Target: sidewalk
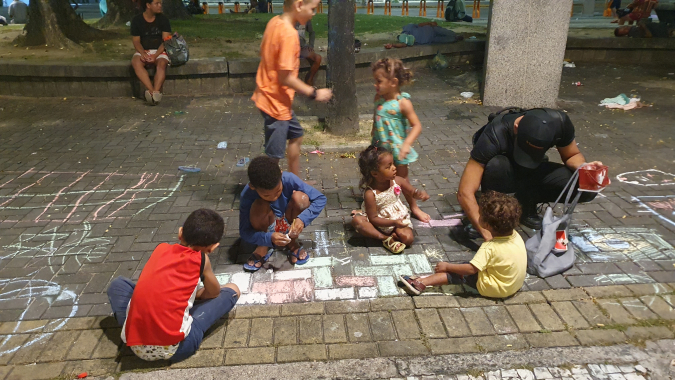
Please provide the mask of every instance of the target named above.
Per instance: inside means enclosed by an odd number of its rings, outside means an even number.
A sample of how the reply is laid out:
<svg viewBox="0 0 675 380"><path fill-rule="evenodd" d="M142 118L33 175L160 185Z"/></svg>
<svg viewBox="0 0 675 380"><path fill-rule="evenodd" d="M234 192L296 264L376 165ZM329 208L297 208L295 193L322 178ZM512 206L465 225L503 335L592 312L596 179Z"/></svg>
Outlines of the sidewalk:
<svg viewBox="0 0 675 380"><path fill-rule="evenodd" d="M544 279L528 277L522 293L503 303L466 295L457 287L444 287L414 301L395 286L396 274L429 273L437 261L461 262L472 258L472 251L448 236L461 210L454 196L470 149L471 136L494 110L459 97L460 91L475 91L477 73L453 67L442 73L418 69L415 83L407 88L424 129L415 147L421 158L411 166L411 179L432 196L422 208L433 216L433 226L415 225L416 243L401 256L390 256L379 243L358 237L349 225L349 212L361 202L355 159L333 154L303 156L302 169L328 197L327 209L302 235L312 249L310 263L293 271L242 273L247 250L238 243L238 195L246 182L246 169L234 166L238 158L261 154L260 117L246 94L215 98L168 97L156 108L132 99L40 99L1 97L0 101L0 202L0 345L0 378L48 378L75 372L110 374L154 365L136 360L126 349L119 353L119 329L113 325L105 290L111 279L121 275L136 279L156 244L174 241L178 228L193 209L205 207L217 209L226 220L226 235L210 260L220 281L236 281L245 294L235 312L211 333L195 357L177 366L203 366L293 362L299 360L334 360L352 357L382 357L605 344L671 338L675 252L673 130L671 120L675 88L667 67L580 66L563 71L559 103L575 124L577 141L586 158L607 163L614 182L592 203L578 206L570 235L577 248L577 264L565 274ZM622 92L638 94L655 106L626 112L603 110L597 102ZM359 114L372 113L372 83L358 84ZM299 115L312 115L312 108L299 98L296 110ZM194 164L203 171L184 175L176 167ZM227 150L215 150L218 142L228 140ZM580 80L584 87L570 85Z"/></svg>

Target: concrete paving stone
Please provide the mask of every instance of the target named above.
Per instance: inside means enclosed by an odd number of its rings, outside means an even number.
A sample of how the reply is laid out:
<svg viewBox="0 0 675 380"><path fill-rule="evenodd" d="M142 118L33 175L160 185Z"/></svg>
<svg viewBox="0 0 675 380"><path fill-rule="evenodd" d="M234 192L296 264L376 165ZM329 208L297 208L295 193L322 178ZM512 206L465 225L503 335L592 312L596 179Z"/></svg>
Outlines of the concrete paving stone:
<svg viewBox="0 0 675 380"><path fill-rule="evenodd" d="M413 300L416 308L437 308L460 307L456 296L445 296L429 295L431 296L418 297L414 297Z"/></svg>
<svg viewBox="0 0 675 380"><path fill-rule="evenodd" d="M415 313L422 330L422 333L428 338L443 338L447 337L443 324L436 309L416 309Z"/></svg>
<svg viewBox="0 0 675 380"><path fill-rule="evenodd" d="M608 313L610 318L614 323L623 324L632 324L636 323L635 318L624 307L620 301L613 299L601 299L597 301L598 305Z"/></svg>
<svg viewBox="0 0 675 380"><path fill-rule="evenodd" d="M35 380L48 379L52 379L56 376L59 376L67 364L64 362L56 363L45 363L15 366L11 373L4 379L9 380L21 380L30 379Z"/></svg>
<svg viewBox="0 0 675 380"><path fill-rule="evenodd" d="M0 334L4 334L25 333L29 332L34 333L43 332L44 326L48 324L49 320L34 320L32 321L27 321L5 322L0 326Z"/></svg>
<svg viewBox="0 0 675 380"><path fill-rule="evenodd" d="M299 340L300 344L314 344L323 343L323 336L322 315L305 315L303 316L298 316L299 330Z"/></svg>
<svg viewBox="0 0 675 380"><path fill-rule="evenodd" d="M459 337L470 336L471 332L462 314L458 308L443 308L437 310L441 318L446 329L447 333L449 337Z"/></svg>
<svg viewBox="0 0 675 380"><path fill-rule="evenodd" d="M499 304L499 301L493 299L485 298L478 296L479 297L473 296L467 297L456 297L459 303L462 308L471 308L476 307L493 306Z"/></svg>
<svg viewBox="0 0 675 380"><path fill-rule="evenodd" d="M611 329L598 329L596 330L578 330L574 332L575 336L583 346L587 346L608 345L612 345L624 343L627 339L624 333L620 331Z"/></svg>
<svg viewBox="0 0 675 380"><path fill-rule="evenodd" d="M656 314L651 311L647 306L640 301L640 299L634 298L623 298L618 300L621 302L625 309L629 311L633 317L639 320L655 319L658 318Z"/></svg>
<svg viewBox="0 0 675 380"><path fill-rule="evenodd" d="M71 348L66 357L69 360L79 360L90 359L94 350L103 334L103 330L83 330Z"/></svg>
<svg viewBox="0 0 675 380"><path fill-rule="evenodd" d="M453 354L468 353L475 353L480 351L475 337L465 337L463 338L432 339L428 340L430 348L433 355Z"/></svg>
<svg viewBox="0 0 675 380"><path fill-rule="evenodd" d="M366 300L344 300L342 301L329 301L325 302L325 310L326 314L338 314L361 313L365 313L370 311L370 301Z"/></svg>
<svg viewBox="0 0 675 380"><path fill-rule="evenodd" d="M226 329L226 321L221 319L214 324L205 334L204 338L199 348L206 349L215 349L223 347L223 343L225 335Z"/></svg>
<svg viewBox="0 0 675 380"><path fill-rule="evenodd" d="M576 346L579 344L574 337L567 332L552 332L550 333L540 333L524 334L525 338L529 344L533 347L537 348L554 347L559 347Z"/></svg>
<svg viewBox="0 0 675 380"><path fill-rule="evenodd" d="M507 305L506 308L513 320L517 326L520 332L526 333L527 332L536 332L541 330L542 328L534 317L527 305Z"/></svg>
<svg viewBox="0 0 675 380"><path fill-rule="evenodd" d="M668 320L675 320L675 311L663 298L653 295L655 296L643 296L639 298L646 306L660 317L660 318Z"/></svg>
<svg viewBox="0 0 675 380"><path fill-rule="evenodd" d="M200 368L218 366L223 365L224 361L224 349L204 349L201 345L200 348L194 355L180 362L171 364L171 368Z"/></svg>
<svg viewBox="0 0 675 380"><path fill-rule="evenodd" d="M345 317L347 328L348 340L351 342L368 342L372 341L372 337L370 332L369 321L369 314L346 314Z"/></svg>
<svg viewBox="0 0 675 380"><path fill-rule="evenodd" d="M277 353L277 363L305 361L312 361L327 360L327 349L325 345L321 344L313 344L309 345L305 345L283 346L278 348Z"/></svg>
<svg viewBox="0 0 675 380"><path fill-rule="evenodd" d="M274 344L278 346L279 345L292 345L297 344L298 336L297 332L298 328L298 321L296 317L281 317L274 319Z"/></svg>
<svg viewBox="0 0 675 380"><path fill-rule="evenodd" d="M553 377L557 377L561 378L566 377L571 377L572 375L571 371L567 369L556 367L549 367L547 368Z"/></svg>
<svg viewBox="0 0 675 380"><path fill-rule="evenodd" d="M553 376L546 367L535 367L533 370L535 378L535 379L540 380L551 379L554 377Z"/></svg>
<svg viewBox="0 0 675 380"><path fill-rule="evenodd" d="M228 320L225 335L225 339L223 343L223 347L225 348L242 347L246 346L249 334L250 320L246 319L235 319L231 320Z"/></svg>
<svg viewBox="0 0 675 380"><path fill-rule="evenodd" d="M340 314L336 314L334 315L323 315L323 329L324 341L327 343L340 343L347 342L347 336L345 324L344 315Z"/></svg>
<svg viewBox="0 0 675 380"><path fill-rule="evenodd" d="M275 362L275 347L259 347L257 348L237 348L226 350L225 357L225 365L234 365L257 364L271 364Z"/></svg>
<svg viewBox="0 0 675 380"><path fill-rule="evenodd" d="M651 284L630 284L625 286L630 289L632 293L636 296L651 295L656 294L669 293L673 292L673 288L664 283L655 283Z"/></svg>
<svg viewBox="0 0 675 380"><path fill-rule="evenodd" d="M248 344L249 347L270 346L273 344L273 326L274 320L271 318L255 318L251 320L251 332Z"/></svg>
<svg viewBox="0 0 675 380"><path fill-rule="evenodd" d="M527 369L516 369L517 372L521 380L535 380L534 373L531 371Z"/></svg>
<svg viewBox="0 0 675 380"><path fill-rule="evenodd" d="M534 303L545 303L546 300L542 293L537 291L520 291L515 294L511 297L504 300L504 304L509 305L527 304Z"/></svg>
<svg viewBox="0 0 675 380"><path fill-rule="evenodd" d="M394 356L398 357L403 356L420 356L429 354L429 349L427 348L422 340L404 340L402 341L378 342L381 357L389 357Z"/></svg>
<svg viewBox="0 0 675 380"><path fill-rule="evenodd" d="M491 306L483 308L488 318L492 324L495 331L499 334L508 334L517 333L518 329L508 312L504 306Z"/></svg>
<svg viewBox="0 0 675 380"><path fill-rule="evenodd" d="M566 278L561 275L556 275L549 277L545 278L545 280L549 285L552 289L567 289L572 287ZM573 277L578 277L576 276L570 276L570 278Z"/></svg>
<svg viewBox="0 0 675 380"><path fill-rule="evenodd" d="M474 336L487 335L497 334L493 327L486 315L483 309L478 307L474 307L472 308L460 308L465 320L466 320L470 330Z"/></svg>
<svg viewBox="0 0 675 380"><path fill-rule="evenodd" d="M571 328L578 329L588 328L590 327L588 323L570 301L566 301L562 302L551 302L551 305L567 326Z"/></svg>
<svg viewBox="0 0 675 380"><path fill-rule="evenodd" d="M11 360L11 365L17 365L35 363L40 358L42 351L49 347L49 340L52 338L53 334L47 334L41 333L39 334L26 334L28 337L27 341L21 348L16 351ZM29 345L28 342L35 342Z"/></svg>
<svg viewBox="0 0 675 380"><path fill-rule="evenodd" d="M379 356L377 343L352 343L350 344L334 344L328 345L328 357L330 360L355 359L374 358Z"/></svg>
<svg viewBox="0 0 675 380"><path fill-rule="evenodd" d="M396 335L390 313L386 312L374 312L369 314L370 325L372 334L375 341L388 341L396 339Z"/></svg>
<svg viewBox="0 0 675 380"><path fill-rule="evenodd" d="M42 351L38 361L43 362L47 362L60 361L64 360L70 348L78 339L81 332L79 331L59 331L54 333L49 342L49 347Z"/></svg>
<svg viewBox="0 0 675 380"><path fill-rule="evenodd" d="M382 298L378 299L370 300L370 306L372 311L396 311L401 310L414 309L414 305L412 299L409 297L398 297L394 298Z"/></svg>
<svg viewBox="0 0 675 380"><path fill-rule="evenodd" d="M547 300L552 302L559 301L568 301L585 299L590 297L580 288L574 288L570 289L557 289L545 290L541 292Z"/></svg>
<svg viewBox="0 0 675 380"><path fill-rule="evenodd" d="M564 330L564 326L561 320L549 304L533 304L529 305L530 309L539 323L545 330L554 331L560 331Z"/></svg>
<svg viewBox="0 0 675 380"><path fill-rule="evenodd" d="M651 277L657 282L660 283L668 283L675 282L675 271L670 270L668 271L660 271L650 272L649 275Z"/></svg>
<svg viewBox="0 0 675 380"><path fill-rule="evenodd" d="M674 337L673 332L664 326L651 326L647 327L639 326L631 326L626 330L626 334L629 339L644 341L643 340L667 339L671 339Z"/></svg>
<svg viewBox="0 0 675 380"><path fill-rule="evenodd" d="M122 343L121 338L121 328L117 328L115 329L105 330L92 354L91 358L96 359L113 358L117 356L120 347Z"/></svg>
<svg viewBox="0 0 675 380"><path fill-rule="evenodd" d="M529 346L522 334L508 334L506 335L497 335L476 337L477 344L482 348L482 351L489 352L493 352L513 350L520 350L529 348Z"/></svg>
<svg viewBox="0 0 675 380"><path fill-rule="evenodd" d="M0 379L4 379L7 374L11 371L12 371L14 367L12 366L0 366Z"/></svg>
<svg viewBox="0 0 675 380"><path fill-rule="evenodd" d="M603 314L599 307L595 303L593 300L582 300L580 301L572 301L572 303L577 309L581 313L591 326L596 326L599 324L608 324L611 322L609 318Z"/></svg>
<svg viewBox="0 0 675 380"><path fill-rule="evenodd" d="M415 315L412 310L403 310L401 311L397 311L391 312L392 319L393 319L397 334L399 339L421 339L421 331L417 321Z"/></svg>
<svg viewBox="0 0 675 380"><path fill-rule="evenodd" d="M313 302L309 303L295 304L296 303L289 304L285 304L281 306L281 315L284 316L302 315L317 314L324 314L324 304L321 302Z"/></svg>
<svg viewBox="0 0 675 380"><path fill-rule="evenodd" d="M276 317L280 315L281 305L238 305L235 310L235 318L239 319L244 318Z"/></svg>

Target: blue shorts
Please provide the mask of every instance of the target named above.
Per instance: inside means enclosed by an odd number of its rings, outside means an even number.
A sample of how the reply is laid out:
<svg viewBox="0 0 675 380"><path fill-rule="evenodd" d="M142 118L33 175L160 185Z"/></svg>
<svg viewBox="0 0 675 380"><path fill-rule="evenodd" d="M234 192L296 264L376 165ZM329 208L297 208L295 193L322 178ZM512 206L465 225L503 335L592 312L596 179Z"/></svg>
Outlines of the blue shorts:
<svg viewBox="0 0 675 380"><path fill-rule="evenodd" d="M270 157L280 159L285 158L286 146L286 140L298 138L303 136L304 132L293 111L292 116L290 120L278 120L261 111L264 121L265 145L265 153Z"/></svg>
<svg viewBox="0 0 675 380"><path fill-rule="evenodd" d="M621 0L613 0L611 4L610 3L610 8L616 9L620 9L621 7Z"/></svg>

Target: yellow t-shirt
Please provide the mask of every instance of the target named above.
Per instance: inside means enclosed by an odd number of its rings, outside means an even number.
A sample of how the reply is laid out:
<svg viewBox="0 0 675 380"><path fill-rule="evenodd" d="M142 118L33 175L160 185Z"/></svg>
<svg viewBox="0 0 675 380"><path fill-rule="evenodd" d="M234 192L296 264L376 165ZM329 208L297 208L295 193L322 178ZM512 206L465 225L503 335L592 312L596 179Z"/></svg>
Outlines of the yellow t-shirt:
<svg viewBox="0 0 675 380"><path fill-rule="evenodd" d="M478 275L477 288L480 294L486 297L501 298L507 297L515 293L522 287L526 275L527 261L527 255L525 245L519 234L514 230L512 236L502 237L495 237L492 241L484 242L470 263L476 267L479 271Z"/></svg>

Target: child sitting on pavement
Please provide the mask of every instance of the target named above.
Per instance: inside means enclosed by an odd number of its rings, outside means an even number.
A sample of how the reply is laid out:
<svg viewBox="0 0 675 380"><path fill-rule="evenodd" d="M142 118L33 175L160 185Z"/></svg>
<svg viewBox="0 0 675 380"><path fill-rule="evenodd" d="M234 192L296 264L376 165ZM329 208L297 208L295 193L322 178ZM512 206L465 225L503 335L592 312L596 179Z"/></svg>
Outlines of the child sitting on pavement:
<svg viewBox="0 0 675 380"><path fill-rule="evenodd" d="M309 254L302 248L297 239L302 230L312 222L321 213L327 202L327 197L314 188L308 185L292 172L282 172L276 159L266 156L260 156L255 158L250 162L248 170L249 182L241 193L240 202L240 235L243 240L257 246L256 250L244 265L244 269L250 271L257 271L270 257L275 247L288 247L291 263L299 265L305 264L309 259Z"/></svg>
<svg viewBox="0 0 675 380"><path fill-rule="evenodd" d="M385 248L395 254L401 253L406 247L411 245L414 239L409 209L401 202L400 197L401 191L407 197L423 201L429 200L429 196L425 191L416 189L404 178L397 176L397 170L392 153L382 147L370 146L359 155L359 168L362 175L360 186L364 190L364 200L361 211L352 211L353 218L352 223L357 232L366 237L374 238L382 241Z"/></svg>
<svg viewBox="0 0 675 380"><path fill-rule="evenodd" d="M464 285L477 289L482 296L494 298L506 298L516 293L523 285L526 274L527 262L527 255L525 245L521 237L514 229L519 223L521 209L517 200L513 197L497 192L488 192L481 195L479 207L480 217L479 221L482 227L488 230L493 236L492 240L484 242L474 257L469 263L459 264L440 262L435 266L435 274L422 278L416 278L409 276L400 276L404 290L411 295L420 295L428 286L436 286L449 284Z"/></svg>
<svg viewBox="0 0 675 380"><path fill-rule="evenodd" d="M137 357L147 361L166 360L177 362L192 356L199 347L206 331L219 319L233 308L240 296L239 288L232 282L221 287L215 276L208 255L217 248L224 231L224 222L221 216L213 210L200 209L191 213L178 232L179 244L162 243L158 245L145 265L136 284L127 278L119 277L112 281L107 292L114 316L122 329L121 338Z"/></svg>

